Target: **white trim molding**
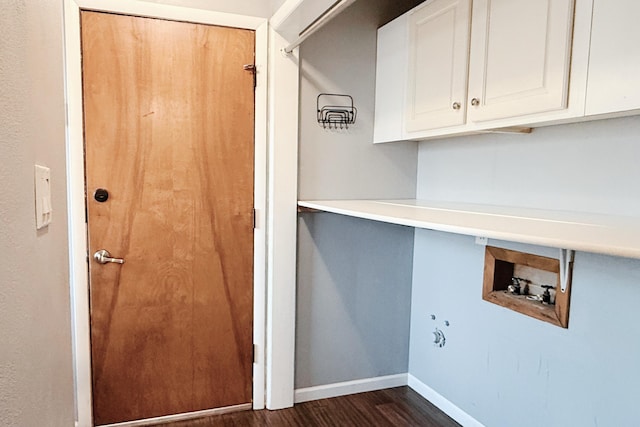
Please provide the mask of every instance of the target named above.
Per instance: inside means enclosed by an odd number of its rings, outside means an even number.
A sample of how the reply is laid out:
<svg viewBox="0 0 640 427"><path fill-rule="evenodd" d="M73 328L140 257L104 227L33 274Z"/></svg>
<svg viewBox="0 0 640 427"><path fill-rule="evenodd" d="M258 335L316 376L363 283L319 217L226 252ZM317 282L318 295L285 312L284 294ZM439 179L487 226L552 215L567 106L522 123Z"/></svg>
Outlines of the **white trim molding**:
<svg viewBox="0 0 640 427"><path fill-rule="evenodd" d="M266 324L266 297L267 245L267 223L266 219L267 209L268 175L268 42L268 24L266 20L256 30L256 49L255 58L256 74L255 109L255 161L254 172L255 176L254 205L256 209L254 240L254 326L253 331L255 350L253 369L253 409L261 409L265 408L265 397L266 377L265 370Z"/></svg>
<svg viewBox="0 0 640 427"><path fill-rule="evenodd" d="M203 410L180 414L163 416L145 419L102 425L97 427L134 427L150 425L156 425L162 423L176 422L211 416L250 410L252 409L251 402L247 404L243 404L206 410Z"/></svg>
<svg viewBox="0 0 640 427"><path fill-rule="evenodd" d="M294 402L294 376L296 288L297 198L299 74L297 53L282 55L280 50L289 43L270 27L269 34L269 162L268 225L267 282L266 393L266 407L273 410L291 407Z"/></svg>
<svg viewBox="0 0 640 427"><path fill-rule="evenodd" d="M85 219L83 121L81 66L80 23L79 14L81 9L100 11L171 20L256 30L256 52L257 82L255 96L255 191L254 197L257 220L254 238L254 341L257 351L253 372L253 409L263 409L265 404L265 389L269 390L271 384L265 383L266 337L266 326L267 228L270 224L267 220L268 163L268 101L267 97L268 75L268 23L267 19L132 0L64 0L65 68L65 77L67 113L67 179L69 227L70 280L72 305L72 325L75 383L76 427L92 427L91 362L87 260L87 233Z"/></svg>
<svg viewBox="0 0 640 427"><path fill-rule="evenodd" d="M66 138L68 210L70 281L74 369L76 418L76 427L92 426L92 393L91 370L90 327L87 260L87 232L85 220L83 126L82 87L80 31L79 5L72 0L64 0L65 78L65 94L67 110Z"/></svg>
<svg viewBox="0 0 640 427"><path fill-rule="evenodd" d="M220 12L210 10L193 8L135 0L72 0L80 9L123 14L142 17L156 18L175 21L206 24L221 26L256 30L267 22L267 19L263 18Z"/></svg>
<svg viewBox="0 0 640 427"><path fill-rule="evenodd" d="M464 427L485 427L484 425L447 399L412 375L408 373L408 386L441 410L446 414Z"/></svg>
<svg viewBox="0 0 640 427"><path fill-rule="evenodd" d="M316 400L336 397L353 394L373 391L403 386L407 385L408 378L406 373L400 374L376 377L330 384L299 389L295 390L295 403L299 403Z"/></svg>
<svg viewBox="0 0 640 427"><path fill-rule="evenodd" d="M447 399L419 380L411 374L404 373L398 374L343 382L311 387L298 389L295 390L295 403L301 403L316 400L336 397L403 386L408 386L464 427L485 427L485 426Z"/></svg>

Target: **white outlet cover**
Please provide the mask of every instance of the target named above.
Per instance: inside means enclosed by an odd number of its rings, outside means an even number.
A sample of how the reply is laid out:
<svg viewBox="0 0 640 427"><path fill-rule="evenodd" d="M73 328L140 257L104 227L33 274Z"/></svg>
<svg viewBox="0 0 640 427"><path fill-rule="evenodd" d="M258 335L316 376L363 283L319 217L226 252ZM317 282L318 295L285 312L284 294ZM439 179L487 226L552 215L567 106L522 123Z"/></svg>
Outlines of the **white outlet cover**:
<svg viewBox="0 0 640 427"><path fill-rule="evenodd" d="M475 241L475 243L479 245L486 246L488 243L488 239L489 238L485 237L476 236Z"/></svg>
<svg viewBox="0 0 640 427"><path fill-rule="evenodd" d="M36 229L41 229L47 226L51 223L52 212L51 197L50 169L44 166L35 165L35 200L36 222Z"/></svg>

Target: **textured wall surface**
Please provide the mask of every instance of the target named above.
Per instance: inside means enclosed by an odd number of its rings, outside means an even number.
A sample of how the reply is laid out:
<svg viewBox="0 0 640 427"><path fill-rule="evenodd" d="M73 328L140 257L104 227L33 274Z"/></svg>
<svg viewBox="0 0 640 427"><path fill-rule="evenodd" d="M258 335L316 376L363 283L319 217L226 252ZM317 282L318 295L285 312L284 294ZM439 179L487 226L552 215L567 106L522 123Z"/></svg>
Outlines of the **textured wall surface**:
<svg viewBox="0 0 640 427"><path fill-rule="evenodd" d="M271 15L277 11L285 2L285 0L271 0Z"/></svg>
<svg viewBox="0 0 640 427"><path fill-rule="evenodd" d="M579 252L575 257L568 329L559 328L482 300L484 248L475 244L472 237L418 230L415 235L411 333L410 373L487 426L557 427L572 426L635 426L640 415L637 399L640 368L636 362L640 357L640 328L637 323L637 308L640 304L640 261ZM640 116L536 129L531 135L491 135L473 136L421 143L418 173L418 197L471 202L635 215L640 215L638 192L640 147L636 138L640 131ZM489 243L552 257L558 257L557 249L502 242ZM445 329L447 341L443 349L433 347L431 333L435 326ZM451 321L449 329L442 327L441 320ZM431 313L437 314L436 323L427 316Z"/></svg>
<svg viewBox="0 0 640 427"><path fill-rule="evenodd" d="M195 8L215 11L220 12L268 18L272 15L272 8L279 5L277 2L273 4L273 0L243 0L239 1L219 0L141 0L143 1Z"/></svg>
<svg viewBox="0 0 640 427"><path fill-rule="evenodd" d="M74 409L68 269L65 166L65 120L63 87L62 2L55 0L37 1L3 0L0 19L0 171L0 426L73 426ZM36 163L51 167L53 222L47 229L37 232L35 228L34 197L34 167Z"/></svg>

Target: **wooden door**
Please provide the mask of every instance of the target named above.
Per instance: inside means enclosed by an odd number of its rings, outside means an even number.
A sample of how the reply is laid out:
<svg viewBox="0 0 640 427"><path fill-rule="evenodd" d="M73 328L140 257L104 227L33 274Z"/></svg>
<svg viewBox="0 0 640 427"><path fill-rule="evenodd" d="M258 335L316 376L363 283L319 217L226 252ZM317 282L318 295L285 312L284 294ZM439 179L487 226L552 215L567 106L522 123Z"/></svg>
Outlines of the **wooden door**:
<svg viewBox="0 0 640 427"><path fill-rule="evenodd" d="M435 0L416 10L409 17L409 73L407 87L405 124L407 132L418 131L464 124L465 120L467 83L471 0Z"/></svg>
<svg viewBox="0 0 640 427"><path fill-rule="evenodd" d="M253 245L254 86L252 73L243 70L243 65L253 63L255 38L253 31L83 11L81 16L86 159L94 418L97 425L250 403L252 395ZM101 248L126 261L122 264L99 264L92 255ZM107 189L108 199L100 201L99 189Z"/></svg>
<svg viewBox="0 0 640 427"><path fill-rule="evenodd" d="M474 122L513 117L567 108L574 0L474 0L472 14L472 28L469 81L469 119Z"/></svg>

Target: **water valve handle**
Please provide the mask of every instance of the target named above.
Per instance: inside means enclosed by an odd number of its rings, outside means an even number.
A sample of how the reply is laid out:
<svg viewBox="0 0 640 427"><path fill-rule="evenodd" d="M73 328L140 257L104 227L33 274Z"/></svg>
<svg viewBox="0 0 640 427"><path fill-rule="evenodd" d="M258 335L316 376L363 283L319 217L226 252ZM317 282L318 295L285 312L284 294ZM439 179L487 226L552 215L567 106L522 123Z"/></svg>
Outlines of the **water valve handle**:
<svg viewBox="0 0 640 427"><path fill-rule="evenodd" d="M551 295L548 289L555 288L555 286L546 285L542 285L543 288L545 288L545 290L542 296L542 300L543 304L550 304L551 302Z"/></svg>

